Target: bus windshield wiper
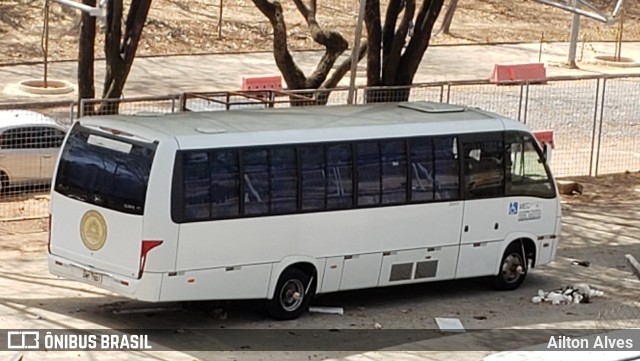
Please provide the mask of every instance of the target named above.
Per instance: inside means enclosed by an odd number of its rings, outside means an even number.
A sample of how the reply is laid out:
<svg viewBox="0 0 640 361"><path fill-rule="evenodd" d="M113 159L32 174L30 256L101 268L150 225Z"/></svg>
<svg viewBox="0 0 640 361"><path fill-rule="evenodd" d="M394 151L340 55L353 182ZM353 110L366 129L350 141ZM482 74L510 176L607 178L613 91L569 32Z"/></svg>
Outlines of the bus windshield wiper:
<svg viewBox="0 0 640 361"><path fill-rule="evenodd" d="M83 202L86 202L86 197L81 196L77 194L71 193L66 193L67 197Z"/></svg>

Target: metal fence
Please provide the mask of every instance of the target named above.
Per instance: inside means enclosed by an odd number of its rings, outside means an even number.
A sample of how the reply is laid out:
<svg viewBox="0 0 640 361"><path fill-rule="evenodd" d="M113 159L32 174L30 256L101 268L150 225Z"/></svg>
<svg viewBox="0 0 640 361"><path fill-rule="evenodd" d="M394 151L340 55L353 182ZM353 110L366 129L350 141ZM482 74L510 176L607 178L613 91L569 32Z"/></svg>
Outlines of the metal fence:
<svg viewBox="0 0 640 361"><path fill-rule="evenodd" d="M417 84L408 87L356 88L355 103L364 103L368 100L395 101L402 99L442 102L477 107L524 122L534 130L553 130L555 147L550 166L558 177L604 174L640 170L640 75L604 76L550 78L543 84L515 83L508 85L496 85L484 80ZM57 124L67 127L78 117L102 114L151 114L187 111L220 111L251 108L289 107L296 105L334 105L347 103L348 87L326 90L318 90L188 93L177 95L109 100L98 99L84 100L80 103L47 103L8 105L0 105L0 109L19 109L33 111L29 116L34 119L53 119ZM36 158L32 154L47 151L30 144L31 149L9 149L5 144L6 132L1 129L11 123L11 118L0 114L0 177L2 187L0 195L0 220L47 216L48 190L51 174L44 157ZM33 181L13 182L6 162L10 155L19 160L12 162L39 172ZM34 132L24 136L38 138L41 133Z"/></svg>
<svg viewBox="0 0 640 361"><path fill-rule="evenodd" d="M152 115L179 112L181 108L182 95L169 95L158 97L143 97L116 99L82 99L77 109L78 117L112 114L133 115L131 114L144 115Z"/></svg>
<svg viewBox="0 0 640 361"><path fill-rule="evenodd" d="M0 108L0 220L9 220L45 217L48 213L49 185L60 147L66 131L76 117L74 108L70 102L57 102L53 103L38 103Z"/></svg>

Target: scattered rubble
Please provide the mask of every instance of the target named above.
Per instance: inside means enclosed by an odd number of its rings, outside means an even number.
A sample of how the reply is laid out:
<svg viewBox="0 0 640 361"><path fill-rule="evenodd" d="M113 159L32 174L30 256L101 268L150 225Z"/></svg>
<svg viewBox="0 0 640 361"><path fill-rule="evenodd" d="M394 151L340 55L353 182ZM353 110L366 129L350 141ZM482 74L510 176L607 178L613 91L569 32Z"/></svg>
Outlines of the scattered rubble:
<svg viewBox="0 0 640 361"><path fill-rule="evenodd" d="M585 267L589 267L590 265L590 261L586 260L578 261L580 260L575 260L570 263L573 265L577 265Z"/></svg>
<svg viewBox="0 0 640 361"><path fill-rule="evenodd" d="M542 290L538 290L538 295L532 298L532 302L536 304L546 302L554 305L567 304L572 304L589 303L593 297L600 297L604 295L604 292L593 288L587 284L576 284L576 285L558 289L548 292Z"/></svg>

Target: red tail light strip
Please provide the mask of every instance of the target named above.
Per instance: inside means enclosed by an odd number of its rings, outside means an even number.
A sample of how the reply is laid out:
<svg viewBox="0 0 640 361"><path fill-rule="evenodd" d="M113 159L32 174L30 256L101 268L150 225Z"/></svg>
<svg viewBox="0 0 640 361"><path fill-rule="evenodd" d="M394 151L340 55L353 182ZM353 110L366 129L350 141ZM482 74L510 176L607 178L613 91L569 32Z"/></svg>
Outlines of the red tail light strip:
<svg viewBox="0 0 640 361"><path fill-rule="evenodd" d="M140 265L138 276L139 280L142 276L144 269L148 252L152 250L154 248L162 244L164 242L161 240L144 240L143 239L141 248Z"/></svg>

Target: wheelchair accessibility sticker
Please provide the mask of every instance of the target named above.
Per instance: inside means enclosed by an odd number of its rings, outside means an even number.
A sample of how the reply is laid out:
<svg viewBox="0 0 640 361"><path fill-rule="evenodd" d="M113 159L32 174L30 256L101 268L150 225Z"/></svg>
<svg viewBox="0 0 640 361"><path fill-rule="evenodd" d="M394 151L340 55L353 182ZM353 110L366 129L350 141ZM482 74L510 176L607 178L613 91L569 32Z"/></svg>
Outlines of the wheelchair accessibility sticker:
<svg viewBox="0 0 640 361"><path fill-rule="evenodd" d="M536 202L526 202L522 203L514 202L510 202L509 207L509 215L518 215L518 221L524 221L540 219L542 214L541 204Z"/></svg>

